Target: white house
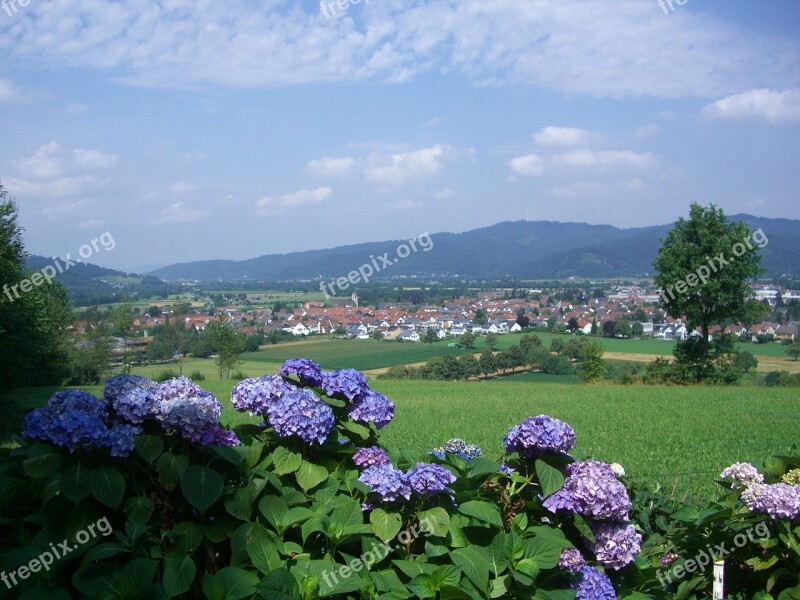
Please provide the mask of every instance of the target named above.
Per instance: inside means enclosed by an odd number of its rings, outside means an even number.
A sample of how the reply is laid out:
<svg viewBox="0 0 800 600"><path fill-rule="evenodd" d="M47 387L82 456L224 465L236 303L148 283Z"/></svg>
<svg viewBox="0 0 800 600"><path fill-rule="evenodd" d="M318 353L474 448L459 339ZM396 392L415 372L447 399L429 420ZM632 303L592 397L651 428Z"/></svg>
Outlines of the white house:
<svg viewBox="0 0 800 600"><path fill-rule="evenodd" d="M398 338L399 340L409 342L419 342L420 338L419 334L413 329L409 329L402 332Z"/></svg>

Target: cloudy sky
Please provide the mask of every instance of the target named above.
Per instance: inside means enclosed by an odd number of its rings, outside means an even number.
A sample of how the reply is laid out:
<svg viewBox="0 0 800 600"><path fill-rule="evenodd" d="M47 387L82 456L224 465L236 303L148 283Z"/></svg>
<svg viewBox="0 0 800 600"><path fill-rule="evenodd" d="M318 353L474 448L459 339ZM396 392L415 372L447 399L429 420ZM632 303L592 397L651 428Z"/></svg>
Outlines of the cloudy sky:
<svg viewBox="0 0 800 600"><path fill-rule="evenodd" d="M0 0L0 182L18 201L29 252L64 256L108 230L116 241L115 250L91 257L99 265L129 269L201 259L234 258L413 236L425 231L463 231L511 219L582 221L627 227L667 223L687 213L690 201L719 203L727 212L800 219L800 3L794 0L759 2L732 0L655 0L375 0L349 1L203 0Z"/></svg>

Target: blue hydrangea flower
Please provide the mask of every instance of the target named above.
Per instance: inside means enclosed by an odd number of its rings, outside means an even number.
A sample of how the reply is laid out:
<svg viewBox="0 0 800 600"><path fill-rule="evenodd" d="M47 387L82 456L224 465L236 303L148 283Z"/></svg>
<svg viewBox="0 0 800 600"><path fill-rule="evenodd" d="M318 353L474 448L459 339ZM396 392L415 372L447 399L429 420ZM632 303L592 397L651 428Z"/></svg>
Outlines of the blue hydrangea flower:
<svg viewBox="0 0 800 600"><path fill-rule="evenodd" d="M158 385L157 390L158 397L162 400L170 400L180 396L181 397L201 396L208 393L185 376L167 380Z"/></svg>
<svg viewBox="0 0 800 600"><path fill-rule="evenodd" d="M597 540L589 545L590 550L594 553L598 562L604 566L619 570L632 562L641 549L642 536L637 533L633 525L622 523L595 523L590 520L589 524Z"/></svg>
<svg viewBox="0 0 800 600"><path fill-rule="evenodd" d="M521 423L509 429L508 433L504 439L506 455L517 451L522 458L531 459L546 453L566 453L574 447L576 439L574 431L569 425L564 422L545 415L541 415L534 417L530 417Z"/></svg>
<svg viewBox="0 0 800 600"><path fill-rule="evenodd" d="M108 431L107 423L108 419L107 405L92 395L78 390L67 390L54 393L45 406L30 412L25 418L23 425L23 435L30 439L38 439L66 448L71 452L81 448L93 448L101 445Z"/></svg>
<svg viewBox="0 0 800 600"><path fill-rule="evenodd" d="M120 423L110 427L102 443L109 449L111 457L126 457L130 455L134 448L135 444L135 440L134 436L142 433L141 427L125 423Z"/></svg>
<svg viewBox="0 0 800 600"><path fill-rule="evenodd" d="M173 397L161 401L159 409L159 418L167 431L175 430L188 440L194 434L207 427L218 425L222 406L213 395L201 390L199 393L195 392L191 395Z"/></svg>
<svg viewBox="0 0 800 600"><path fill-rule="evenodd" d="M306 386L315 387L320 387L323 382L323 374L319 364L307 359L301 358L296 358L292 359L288 359L280 369L279 374L287 377L293 374L297 375L301 383Z"/></svg>
<svg viewBox="0 0 800 600"><path fill-rule="evenodd" d="M354 453L353 457L353 461L358 468L368 468L377 465L389 464L390 460L387 454L381 449L375 446L368 448L361 448Z"/></svg>
<svg viewBox="0 0 800 600"><path fill-rule="evenodd" d="M322 386L329 397L344 397L351 401L364 397L369 390L365 376L354 369L341 369L334 371L327 371L323 372Z"/></svg>
<svg viewBox="0 0 800 600"><path fill-rule="evenodd" d="M379 392L369 391L364 396L354 401L350 406L348 411L350 418L359 423L374 423L377 429L381 429L390 423L394 416L395 405Z"/></svg>
<svg viewBox="0 0 800 600"><path fill-rule="evenodd" d="M279 437L297 436L308 444L323 444L335 427L334 415L330 407L308 389L300 389L288 393L276 402L269 404L267 408L268 420Z"/></svg>
<svg viewBox="0 0 800 600"><path fill-rule="evenodd" d="M363 471L359 477L359 481L370 487L372 492L379 494L384 502L395 502L401 498L410 499L411 489L403 472L395 468L390 464L382 464L373 466Z"/></svg>
<svg viewBox="0 0 800 600"><path fill-rule="evenodd" d="M152 380L142 376L136 375L120 375L109 378L106 382L103 394L103 398L108 402L113 404L117 398L133 389L138 389L155 390L159 384Z"/></svg>
<svg viewBox="0 0 800 600"><path fill-rule="evenodd" d="M453 491L446 486L456 481L455 476L447 469L440 465L427 463L417 463L406 475L406 481L413 491L423 496L429 496L439 492L453 493Z"/></svg>
<svg viewBox="0 0 800 600"><path fill-rule="evenodd" d="M595 461L571 463L567 468L567 476L563 487L544 501L543 506L554 513L560 510L565 509L596 520L627 522L631 505L625 486L617 480L608 464Z"/></svg>
<svg viewBox="0 0 800 600"><path fill-rule="evenodd" d="M459 438L452 438L445 443L444 448L445 452L451 453L457 455L463 454L466 448L466 443L463 439Z"/></svg>
<svg viewBox="0 0 800 600"><path fill-rule="evenodd" d="M571 548L567 549L564 549L561 554L558 562L558 566L565 568L571 572L579 572L586 564L585 559L579 550L575 548Z"/></svg>
<svg viewBox="0 0 800 600"><path fill-rule="evenodd" d="M437 458L442 460L445 459L446 453L445 455L446 450L442 447L438 447L431 450L429 454L432 455Z"/></svg>
<svg viewBox="0 0 800 600"><path fill-rule="evenodd" d="M231 400L237 411L242 412L248 411L252 416L257 414L264 415L269 404L278 400L286 393L296 390L296 386L277 375L266 375L258 378L248 378L238 383L231 392Z"/></svg>
<svg viewBox="0 0 800 600"><path fill-rule="evenodd" d="M793 486L783 483L771 484L771 485L756 483L745 489L741 496L743 502L752 512L762 512L768 514L773 520L784 519L797 519L800 515L800 484Z"/></svg>
<svg viewBox="0 0 800 600"><path fill-rule="evenodd" d="M593 567L589 566L585 566L580 571L581 581L574 582L570 585L570 589L577 590L576 600L616 600L617 596L610 580L604 573Z"/></svg>
<svg viewBox="0 0 800 600"><path fill-rule="evenodd" d="M242 444L234 432L226 430L218 425L209 425L195 432L189 437L190 441L206 446L216 445L223 446L237 446Z"/></svg>
<svg viewBox="0 0 800 600"><path fill-rule="evenodd" d="M506 475L510 475L516 471L515 469L504 463L500 465L499 471Z"/></svg>
<svg viewBox="0 0 800 600"><path fill-rule="evenodd" d="M123 420L133 424L140 424L147 420L152 420L157 418L159 412L160 402L155 386L150 388L144 387L137 387L128 389L113 397L111 401L112 406L117 416Z"/></svg>

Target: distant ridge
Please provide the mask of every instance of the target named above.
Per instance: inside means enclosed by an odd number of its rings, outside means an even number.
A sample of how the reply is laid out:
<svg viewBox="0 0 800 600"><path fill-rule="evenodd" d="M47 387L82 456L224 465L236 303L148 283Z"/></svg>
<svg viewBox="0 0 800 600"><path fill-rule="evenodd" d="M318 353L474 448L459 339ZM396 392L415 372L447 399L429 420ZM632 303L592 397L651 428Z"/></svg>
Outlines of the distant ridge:
<svg viewBox="0 0 800 600"><path fill-rule="evenodd" d="M570 277L621 277L652 275L652 262L664 237L673 225L623 229L608 225L543 221L518 221L501 223L461 233L432 233L433 249L428 252L418 251L375 276L372 280L414 275L456 276L485 279L517 278L536 279L562 279ZM267 255L241 261L213 260L176 264L158 269L149 273L166 281L284 281L342 277L369 261L369 256L380 256L388 251L391 257L402 239L283 254ZM771 275L800 274L800 220L773 219L737 214L728 218L733 221L743 221L753 229L762 228L770 241L763 251L763 265Z"/></svg>

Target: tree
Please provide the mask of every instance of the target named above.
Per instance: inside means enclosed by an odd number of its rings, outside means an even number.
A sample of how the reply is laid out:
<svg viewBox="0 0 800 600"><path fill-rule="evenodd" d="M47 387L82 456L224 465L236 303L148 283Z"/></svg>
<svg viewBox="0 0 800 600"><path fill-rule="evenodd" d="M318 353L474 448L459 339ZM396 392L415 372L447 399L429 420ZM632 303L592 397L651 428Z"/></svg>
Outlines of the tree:
<svg viewBox="0 0 800 600"><path fill-rule="evenodd" d="M160 317L163 315L162 310L159 306L153 305L148 308L146 312L151 318Z"/></svg>
<svg viewBox="0 0 800 600"><path fill-rule="evenodd" d="M132 305L128 297L123 297L119 306L115 310L112 317L113 329L113 335L122 339L123 343L122 368L124 373L130 373L132 365L132 358L130 350L130 341L133 336L134 331L133 326L134 319L133 314Z"/></svg>
<svg viewBox="0 0 800 600"><path fill-rule="evenodd" d="M590 335L596 335L599 333L599 329L596 318L594 318L592 322L590 331Z"/></svg>
<svg viewBox="0 0 800 600"><path fill-rule="evenodd" d="M433 329L429 328L423 337L423 342L430 344L432 344L438 341L438 337L436 333Z"/></svg>
<svg viewBox="0 0 800 600"><path fill-rule="evenodd" d="M461 344L466 348L475 348L476 341L476 337L472 332L467 332L461 336Z"/></svg>
<svg viewBox="0 0 800 600"><path fill-rule="evenodd" d="M257 335L250 335L245 338L244 345L244 352L258 352L260 348L261 342L261 337Z"/></svg>
<svg viewBox="0 0 800 600"><path fill-rule="evenodd" d="M664 239L653 264L656 270L655 283L661 290L662 302L667 314L675 318L686 316L689 329L701 328L703 344L697 348L703 358L709 356L709 327L730 319L745 321L753 310L751 290L746 281L762 273L758 246L751 243L751 233L744 222L729 222L723 211L712 203L708 208L692 203L689 219L680 218Z"/></svg>
<svg viewBox="0 0 800 600"><path fill-rule="evenodd" d="M457 360L459 360L462 376L466 379L479 376L481 372L479 361L471 354L464 354Z"/></svg>
<svg viewBox="0 0 800 600"><path fill-rule="evenodd" d="M615 333L616 321L611 320L607 320L602 323L602 329L604 337L615 337Z"/></svg>
<svg viewBox="0 0 800 600"><path fill-rule="evenodd" d="M486 378L497 370L497 366L493 352L487 348L480 354L479 363L480 371Z"/></svg>
<svg viewBox="0 0 800 600"><path fill-rule="evenodd" d="M578 374L585 382L591 383L602 380L605 376L607 365L603 357L603 350L600 344L596 342L592 342L584 345L581 350L580 363L578 370Z"/></svg>
<svg viewBox="0 0 800 600"><path fill-rule="evenodd" d="M736 367L743 372L747 372L751 369L756 369L758 366L758 361L752 353L748 351L742 351L737 354L736 361Z"/></svg>
<svg viewBox="0 0 800 600"><path fill-rule="evenodd" d="M477 309L473 321L474 323L482 325L487 322L487 318L485 312L481 309Z"/></svg>
<svg viewBox="0 0 800 600"><path fill-rule="evenodd" d="M384 333L377 329L376 328L371 335L371 337L377 341L381 341L385 338Z"/></svg>
<svg viewBox="0 0 800 600"><path fill-rule="evenodd" d="M529 327L530 321L529 317L526 316L524 308L521 308L516 311L516 323L519 324L522 329L525 329Z"/></svg>
<svg viewBox="0 0 800 600"><path fill-rule="evenodd" d="M550 346L550 353L560 354L563 350L565 346L564 342L559 338L552 338Z"/></svg>
<svg viewBox="0 0 800 600"><path fill-rule="evenodd" d="M631 334L636 337L640 337L644 332L644 328L642 323L636 320L631 326Z"/></svg>
<svg viewBox="0 0 800 600"><path fill-rule="evenodd" d="M574 317L573 317L568 320L567 325L567 330L571 332L575 331L579 328L578 319Z"/></svg>
<svg viewBox="0 0 800 600"><path fill-rule="evenodd" d="M496 346L498 341L496 333L490 332L486 334L485 341L485 346L493 350Z"/></svg>
<svg viewBox="0 0 800 600"><path fill-rule="evenodd" d="M629 338L632 333L632 329L631 325L629 321L625 319L620 319L622 320L617 321L614 327L614 336L617 337Z"/></svg>
<svg viewBox="0 0 800 600"><path fill-rule="evenodd" d="M800 343L796 342L786 348L786 354L796 362L800 356Z"/></svg>
<svg viewBox="0 0 800 600"><path fill-rule="evenodd" d="M239 354L243 351L244 342L241 335L227 322L219 320L210 322L208 329L211 341L217 354L215 361L217 365L220 379L228 379L232 370L238 365Z"/></svg>

